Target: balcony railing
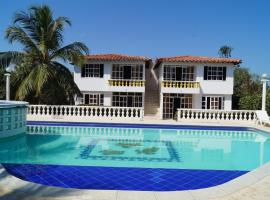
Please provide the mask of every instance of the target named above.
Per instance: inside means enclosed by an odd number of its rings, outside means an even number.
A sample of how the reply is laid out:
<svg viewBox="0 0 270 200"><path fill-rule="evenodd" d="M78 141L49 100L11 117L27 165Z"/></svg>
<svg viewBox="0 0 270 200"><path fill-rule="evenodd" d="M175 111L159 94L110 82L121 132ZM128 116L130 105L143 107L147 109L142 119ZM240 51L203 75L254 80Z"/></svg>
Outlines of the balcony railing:
<svg viewBox="0 0 270 200"><path fill-rule="evenodd" d="M162 81L162 87L169 88L198 88L200 87L200 83L199 82L189 81L176 81L164 80L166 81Z"/></svg>
<svg viewBox="0 0 270 200"><path fill-rule="evenodd" d="M251 122L255 122L257 118L256 111L257 110L228 110L230 111L224 110L215 110L195 109L178 109L177 114L177 119L178 121L187 120L192 120L209 121L240 121Z"/></svg>
<svg viewBox="0 0 270 200"><path fill-rule="evenodd" d="M109 80L109 85L112 86L118 86L122 87L120 86L127 87L144 87L145 85L145 81L143 80L124 80L116 79L113 79Z"/></svg>
<svg viewBox="0 0 270 200"><path fill-rule="evenodd" d="M94 119L138 119L142 120L144 115L144 109L137 107L113 107L91 106L80 106L58 105L29 105L28 110L28 120L38 121L41 120L49 120L60 119L67 120L76 121L85 120L83 121Z"/></svg>

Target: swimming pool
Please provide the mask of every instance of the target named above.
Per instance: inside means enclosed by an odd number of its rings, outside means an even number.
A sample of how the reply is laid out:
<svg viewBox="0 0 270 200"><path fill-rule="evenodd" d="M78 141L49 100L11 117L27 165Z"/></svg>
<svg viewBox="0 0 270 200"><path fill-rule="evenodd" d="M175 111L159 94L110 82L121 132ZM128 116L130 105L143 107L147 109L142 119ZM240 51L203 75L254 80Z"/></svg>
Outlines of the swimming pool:
<svg viewBox="0 0 270 200"><path fill-rule="evenodd" d="M244 174L262 165L270 160L270 140L268 134L259 130L240 127L218 127L184 126L146 125L116 124L66 123L28 122L27 133L7 139L0 140L0 161L9 173L22 179L47 185L76 188L91 189L151 190L156 191L168 191L204 188L221 184Z"/></svg>

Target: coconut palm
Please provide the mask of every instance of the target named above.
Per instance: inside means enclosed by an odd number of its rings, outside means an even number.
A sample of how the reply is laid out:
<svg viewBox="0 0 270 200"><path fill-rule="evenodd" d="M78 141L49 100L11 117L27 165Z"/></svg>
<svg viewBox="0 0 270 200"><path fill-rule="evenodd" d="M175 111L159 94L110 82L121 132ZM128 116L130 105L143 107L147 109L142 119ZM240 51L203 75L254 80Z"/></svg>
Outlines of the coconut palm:
<svg viewBox="0 0 270 200"><path fill-rule="evenodd" d="M221 58L222 57L227 58L231 57L231 53L233 49L233 48L227 45L225 45L221 47L220 48L218 52Z"/></svg>
<svg viewBox="0 0 270 200"><path fill-rule="evenodd" d="M75 42L69 45L63 46L63 30L66 25L72 25L69 19L65 17L59 17L54 20L52 10L47 6L43 5L44 6L30 7L26 13L22 11L15 14L13 25L7 28L6 33L6 37L10 43L18 42L23 46L23 50L21 52L13 51L3 53L0 57L0 61L5 59L16 65L15 71L11 76L13 90L15 90L14 98L18 100L27 100L33 103L40 103L55 104L72 103L74 94L80 94L80 91L74 81L71 73L64 64L68 62L81 66L84 61L84 54L88 53L88 49L86 45L80 42Z"/></svg>

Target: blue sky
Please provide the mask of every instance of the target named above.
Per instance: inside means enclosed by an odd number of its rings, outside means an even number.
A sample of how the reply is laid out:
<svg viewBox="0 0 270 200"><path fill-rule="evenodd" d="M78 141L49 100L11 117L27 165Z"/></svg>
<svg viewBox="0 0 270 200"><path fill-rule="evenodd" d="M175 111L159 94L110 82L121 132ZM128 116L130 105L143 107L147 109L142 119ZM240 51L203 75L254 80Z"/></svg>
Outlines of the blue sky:
<svg viewBox="0 0 270 200"><path fill-rule="evenodd" d="M101 53L120 53L134 55L142 55L154 58L157 57L183 55L218 56L218 48L226 43L234 48L232 55L243 60L242 67L248 67L254 73L260 74L265 72L270 74L270 1L250 0L167 0L73 0L36 0L10 0L8 1L0 1L0 51L13 50L21 49L19 45L13 44L9 44L4 38L5 29L10 25L15 11L25 10L31 5L37 5L41 3L50 5L54 12L55 16L66 16L70 18L72 22L72 27L65 29L65 43L69 43L75 41L81 41L88 45L92 54Z"/></svg>

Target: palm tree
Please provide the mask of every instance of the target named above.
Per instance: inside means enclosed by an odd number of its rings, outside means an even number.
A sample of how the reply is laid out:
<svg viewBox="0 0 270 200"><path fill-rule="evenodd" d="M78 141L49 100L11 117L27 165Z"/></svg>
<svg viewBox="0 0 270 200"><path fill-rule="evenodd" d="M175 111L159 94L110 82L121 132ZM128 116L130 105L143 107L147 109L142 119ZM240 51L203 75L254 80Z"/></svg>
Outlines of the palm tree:
<svg viewBox="0 0 270 200"><path fill-rule="evenodd" d="M66 25L72 25L69 19L65 17L59 17L54 20L52 10L47 6L43 5L44 6L30 7L26 13L22 11L15 14L15 18L12 26L8 27L6 31L6 37L10 43L17 42L23 46L23 50L21 52L15 51L6 52L0 55L0 60L7 60L16 65L15 72L11 74L12 87L15 91L14 98L17 100L26 100L32 103L61 104L73 102L73 96L81 93L74 81L71 73L64 64L68 62L81 66L84 62L84 54L88 54L88 49L86 45L80 42L75 42L69 45L63 46L63 30Z"/></svg>
<svg viewBox="0 0 270 200"><path fill-rule="evenodd" d="M233 48L227 45L223 45L222 48L221 46L218 52L220 56L221 57L226 58L230 58L231 57L231 53L233 49Z"/></svg>

